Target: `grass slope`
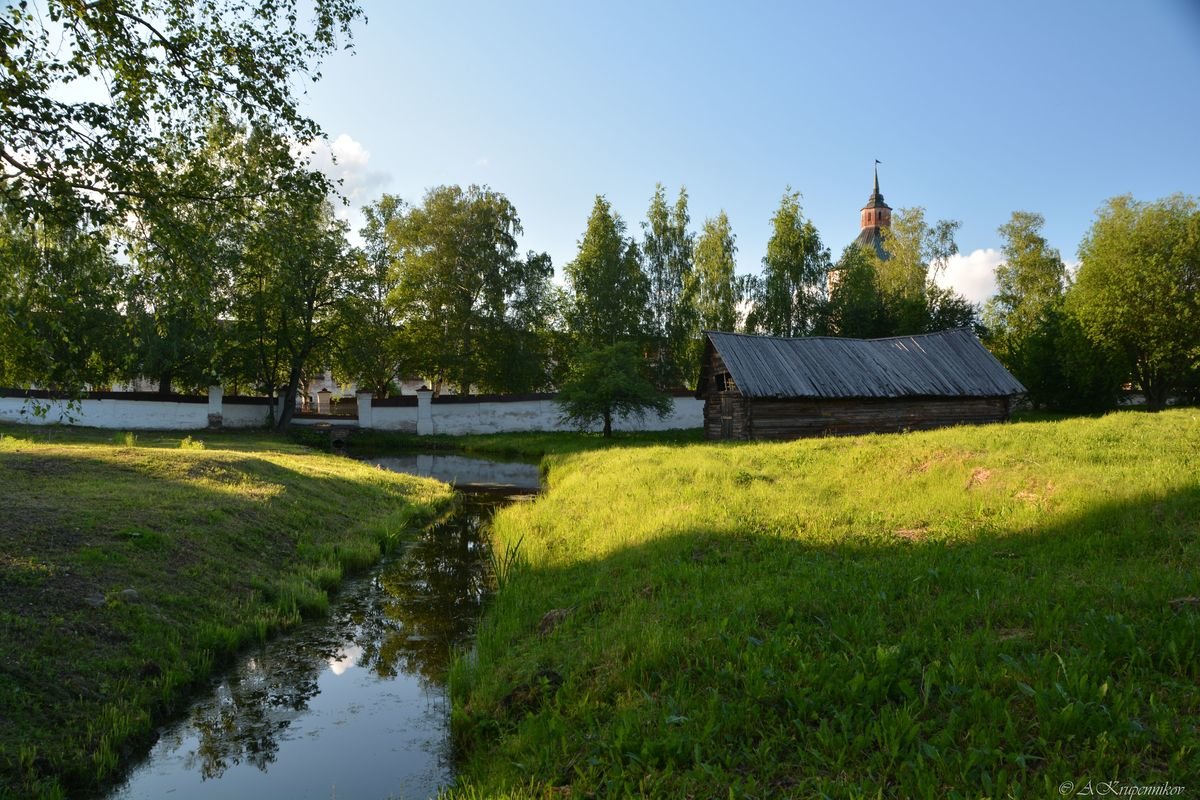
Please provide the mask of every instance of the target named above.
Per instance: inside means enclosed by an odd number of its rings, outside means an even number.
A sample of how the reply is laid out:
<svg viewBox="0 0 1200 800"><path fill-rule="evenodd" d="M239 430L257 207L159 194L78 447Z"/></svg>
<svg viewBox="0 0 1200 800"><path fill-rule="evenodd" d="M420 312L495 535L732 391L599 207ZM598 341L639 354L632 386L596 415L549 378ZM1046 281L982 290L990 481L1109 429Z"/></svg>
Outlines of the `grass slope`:
<svg viewBox="0 0 1200 800"><path fill-rule="evenodd" d="M660 446L551 456L547 494L501 511L494 524L497 552L507 554L501 589L485 617L476 652L459 660L452 672L453 734L465 758L458 796L1049 797L1066 781L1166 782L1200 791L1200 415L1191 410L785 443Z"/></svg>
<svg viewBox="0 0 1200 800"><path fill-rule="evenodd" d="M373 564L396 535L434 514L451 497L445 485L373 469L262 435L205 435L207 447L167 434L128 435L82 431L16 429L10 426L0 438L0 507L3 511L0 557L0 797L78 795L112 775L122 757L149 739L155 723L185 699L189 688L240 647L325 609L329 592L347 572Z"/></svg>

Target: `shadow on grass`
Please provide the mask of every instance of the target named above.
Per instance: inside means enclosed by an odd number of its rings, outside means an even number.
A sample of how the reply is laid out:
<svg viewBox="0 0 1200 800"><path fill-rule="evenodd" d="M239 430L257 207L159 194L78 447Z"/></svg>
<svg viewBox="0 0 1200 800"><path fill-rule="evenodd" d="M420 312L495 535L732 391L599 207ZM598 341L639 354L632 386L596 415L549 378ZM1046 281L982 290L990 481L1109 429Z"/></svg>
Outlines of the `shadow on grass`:
<svg viewBox="0 0 1200 800"><path fill-rule="evenodd" d="M830 546L731 528L695 529L561 568L517 567L487 616L475 658L461 660L452 676L455 739L465 757L463 794L543 794L550 786L578 795L915 797L1056 796L1063 781L1200 784L1200 485L1166 495L1095 504L1089 512L1024 534L980 533L949 541L918 531L880 531Z"/></svg>

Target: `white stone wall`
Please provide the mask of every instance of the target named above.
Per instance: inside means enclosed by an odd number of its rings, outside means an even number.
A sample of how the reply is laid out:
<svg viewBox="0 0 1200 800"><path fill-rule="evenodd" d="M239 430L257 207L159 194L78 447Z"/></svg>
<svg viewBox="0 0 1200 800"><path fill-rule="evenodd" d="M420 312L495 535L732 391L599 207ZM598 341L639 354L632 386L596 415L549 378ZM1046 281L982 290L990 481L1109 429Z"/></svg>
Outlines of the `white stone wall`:
<svg viewBox="0 0 1200 800"><path fill-rule="evenodd" d="M417 420L418 408L414 406L373 406L372 411L372 429L412 433L417 433Z"/></svg>
<svg viewBox="0 0 1200 800"><path fill-rule="evenodd" d="M218 386L210 390L210 402L183 402L153 399L85 399L72 406L64 401L36 400L50 410L45 416L35 416L31 402L23 398L0 397L0 420L28 424L67 424L121 430L203 430L209 425L209 414L221 413L224 428L257 428L267 425L268 406L264 403L238 403L222 398ZM431 401L428 393L422 393L419 406L371 406L365 393L358 397L360 414L364 411L361 427L382 430L456 435L482 433L573 430L561 421L561 408L551 399L532 400L440 403ZM662 420L650 415L639 421L619 418L613 422L616 431L698 428L703 424L703 402L691 397L675 397L672 412ZM343 417L336 420L339 425L360 425L356 417ZM296 419L296 424L315 424L330 421L318 418Z"/></svg>
<svg viewBox="0 0 1200 800"><path fill-rule="evenodd" d="M431 403L432 433L453 435L527 431L566 431L575 429L561 421L561 408L554 400L532 400L471 403ZM690 397L675 397L672 412L662 419L650 414L640 420L623 418L614 419L613 430L622 431L638 430L649 431L702 427L703 422L703 401Z"/></svg>
<svg viewBox="0 0 1200 800"><path fill-rule="evenodd" d="M71 404L65 401L38 400L34 401L21 398L0 397L0 420L33 425L64 424L123 430L200 430L208 426L208 403L190 403L138 400L90 399ZM49 410L42 417L34 413L34 402Z"/></svg>

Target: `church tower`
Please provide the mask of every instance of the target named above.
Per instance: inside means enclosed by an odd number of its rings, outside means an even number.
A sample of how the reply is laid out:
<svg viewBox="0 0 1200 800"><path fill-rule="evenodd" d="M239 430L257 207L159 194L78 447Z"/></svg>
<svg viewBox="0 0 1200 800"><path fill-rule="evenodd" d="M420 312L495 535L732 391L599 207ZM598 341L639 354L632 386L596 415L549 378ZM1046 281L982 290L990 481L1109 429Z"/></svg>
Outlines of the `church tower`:
<svg viewBox="0 0 1200 800"><path fill-rule="evenodd" d="M860 210L860 232L853 242L859 246L873 251L880 260L887 260L891 255L883 248L882 229L891 227L891 207L887 205L879 189L878 166L880 162L876 159L874 175L874 189L866 205ZM831 294L841 278L839 266L835 265L827 276L827 291Z"/></svg>
<svg viewBox="0 0 1200 800"><path fill-rule="evenodd" d="M880 259L886 260L890 255L883 249L881 229L890 227L891 219L891 207L887 205L879 189L878 172L878 161L876 161L874 180L874 189L866 205L861 209L860 226L860 232L855 241L861 246L873 249Z"/></svg>

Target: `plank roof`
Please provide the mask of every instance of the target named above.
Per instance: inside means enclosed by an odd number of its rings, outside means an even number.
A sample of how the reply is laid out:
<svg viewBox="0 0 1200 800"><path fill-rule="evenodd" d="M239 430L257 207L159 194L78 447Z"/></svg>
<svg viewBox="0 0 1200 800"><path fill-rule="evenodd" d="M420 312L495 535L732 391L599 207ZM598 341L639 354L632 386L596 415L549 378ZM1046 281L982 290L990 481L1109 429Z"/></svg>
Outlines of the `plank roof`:
<svg viewBox="0 0 1200 800"><path fill-rule="evenodd" d="M995 397L1022 394L1027 390L1000 363L970 330L963 328L927 334L868 340L828 337L786 338L705 331L705 335L718 353L744 396L762 398L827 398L972 397Z"/></svg>

